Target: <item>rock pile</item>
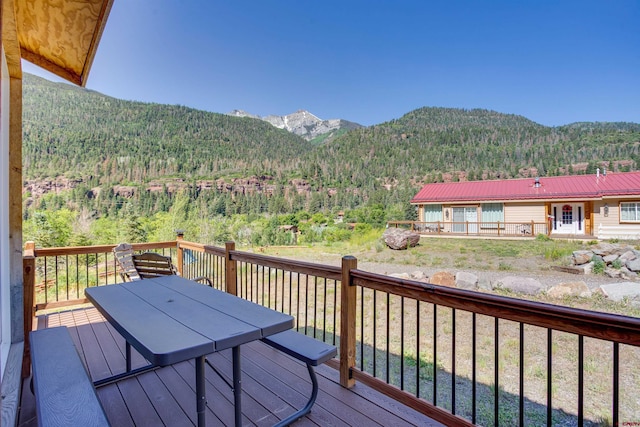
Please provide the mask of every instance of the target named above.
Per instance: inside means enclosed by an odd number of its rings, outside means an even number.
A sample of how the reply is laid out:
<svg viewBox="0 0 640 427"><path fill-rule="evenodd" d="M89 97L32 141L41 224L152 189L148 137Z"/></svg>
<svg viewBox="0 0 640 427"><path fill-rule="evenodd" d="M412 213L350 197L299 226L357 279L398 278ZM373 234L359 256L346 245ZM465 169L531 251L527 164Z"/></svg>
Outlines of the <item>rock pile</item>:
<svg viewBox="0 0 640 427"><path fill-rule="evenodd" d="M601 243L588 250L574 251L571 258L573 266L584 274L589 274L593 272L601 272L610 277L628 280L638 280L638 272L640 272L640 252L631 246L608 243Z"/></svg>
<svg viewBox="0 0 640 427"><path fill-rule="evenodd" d="M454 274L446 271L437 272L429 277L421 271L416 271L412 273L394 273L389 276L397 278L442 286L473 290L491 291L498 289L505 289L515 293L531 295L537 295L544 292L548 296L559 299L566 297L589 297L595 294L600 294L609 299L617 301L629 300L632 304L640 306L640 283L635 282L625 282L602 285L592 291L583 280L563 282L551 287L545 286L538 280L533 278L514 276L506 276L493 281L479 278L473 273L460 271Z"/></svg>

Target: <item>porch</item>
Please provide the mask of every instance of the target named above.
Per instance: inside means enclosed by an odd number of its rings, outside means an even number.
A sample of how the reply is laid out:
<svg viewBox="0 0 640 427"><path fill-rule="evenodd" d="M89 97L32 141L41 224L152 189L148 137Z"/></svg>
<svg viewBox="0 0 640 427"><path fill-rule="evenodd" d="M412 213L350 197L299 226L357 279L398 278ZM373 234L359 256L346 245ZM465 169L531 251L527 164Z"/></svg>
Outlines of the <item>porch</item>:
<svg viewBox="0 0 640 427"><path fill-rule="evenodd" d="M184 241L180 235L176 241L134 244L135 251L157 251L171 256L183 277L208 276L217 288L295 317L295 330L338 347L339 355L318 370L321 376L320 393L316 408L300 424L370 425L369 417L383 425L532 425L613 425L640 418L640 406L635 395L640 386L640 319L577 309L452 288L447 288L365 272L357 268L357 259L344 256L341 266L310 263L236 250L231 241L224 248ZM124 342L93 309L68 310L84 302L85 287L110 286L121 281L111 249L116 245L40 249L28 244L24 252L25 320L37 313L37 328L60 324L71 325L92 376L97 379L124 368ZM98 390L105 407L115 406L115 415L124 414L122 425L158 424L179 425L192 416L189 380L194 370L185 362ZM293 410L309 385L304 366L256 342L243 351L247 393L244 417L251 424L270 424ZM212 372L207 372L210 419L225 425L232 411L229 388ZM229 376L231 355L224 353L210 356ZM23 394L22 422L29 423L29 398ZM28 375L30 355L26 343L24 373ZM44 310L64 310L45 316Z"/></svg>
<svg viewBox="0 0 640 427"><path fill-rule="evenodd" d="M166 425L175 426L195 425L196 419L193 360L163 368L99 388L98 395L112 425L117 426ZM311 386L306 366L258 341L244 346L242 351L243 381L243 425L271 426L306 404ZM329 366L319 366L316 370L320 387L319 396L310 414L295 425L314 425L388 426L393 425L438 426L443 425L363 384L347 389L339 385L339 373ZM125 371L125 341L93 307L85 307L37 316L37 329L67 325L93 381ZM233 392L214 371L207 366L207 425L234 425ZM19 427L37 426L34 400L27 377L24 381ZM232 375L231 350L208 355L209 360L229 381ZM141 356L134 354L133 368L146 365Z"/></svg>

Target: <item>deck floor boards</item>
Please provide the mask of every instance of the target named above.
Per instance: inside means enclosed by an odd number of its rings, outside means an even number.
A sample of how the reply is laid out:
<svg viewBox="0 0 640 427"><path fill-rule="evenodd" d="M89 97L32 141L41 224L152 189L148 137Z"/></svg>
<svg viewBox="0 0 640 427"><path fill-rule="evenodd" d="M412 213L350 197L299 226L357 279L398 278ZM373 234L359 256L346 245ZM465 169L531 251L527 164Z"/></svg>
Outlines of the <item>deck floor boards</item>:
<svg viewBox="0 0 640 427"><path fill-rule="evenodd" d="M120 427L139 426L187 426L196 424L195 385L194 361L188 361L158 369L98 389L98 395L112 425ZM270 426L304 406L310 393L311 385L305 365L259 341L241 346L243 376L242 381L243 426ZM296 422L294 426L442 426L426 416L362 384L357 384L351 391L339 386L339 373L334 369L324 365L316 368L320 390L315 404L310 414ZM72 339L79 349L93 380L125 371L125 341L94 308L84 308L37 317L38 329L62 325L69 327ZM207 426L233 426L233 394L229 387L210 367L206 366ZM25 379L23 387L19 427L37 426L34 399L29 389L29 379ZM227 350L206 356L227 380L231 380L231 350ZM148 363L133 350L132 368L143 366Z"/></svg>

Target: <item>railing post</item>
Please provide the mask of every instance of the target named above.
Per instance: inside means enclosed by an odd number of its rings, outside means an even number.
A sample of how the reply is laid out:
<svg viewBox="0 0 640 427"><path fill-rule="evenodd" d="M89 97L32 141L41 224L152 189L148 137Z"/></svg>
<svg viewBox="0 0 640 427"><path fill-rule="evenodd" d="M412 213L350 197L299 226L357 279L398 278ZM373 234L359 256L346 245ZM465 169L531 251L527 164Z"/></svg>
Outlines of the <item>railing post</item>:
<svg viewBox="0 0 640 427"><path fill-rule="evenodd" d="M535 232L535 224L534 220L531 220L531 236L535 236L536 235Z"/></svg>
<svg viewBox="0 0 640 427"><path fill-rule="evenodd" d="M500 236L500 221L497 221L497 235ZM507 231L506 228L505 226L505 231Z"/></svg>
<svg viewBox="0 0 640 427"><path fill-rule="evenodd" d="M231 259L230 251L235 250L235 242L231 241L225 243L225 270L226 292L237 296L237 262Z"/></svg>
<svg viewBox="0 0 640 427"><path fill-rule="evenodd" d="M356 348L356 287L351 284L351 270L357 269L357 259L352 256L344 256L342 260L341 297L340 312L340 383L343 387L350 388L355 385L355 380L352 375L352 370L355 366Z"/></svg>
<svg viewBox="0 0 640 427"><path fill-rule="evenodd" d="M184 230L176 230L176 238L177 254L176 252L177 260L177 268L179 275L184 277L183 271L184 265L184 251L180 244L180 243L184 238Z"/></svg>
<svg viewBox="0 0 640 427"><path fill-rule="evenodd" d="M30 375L31 361L30 355L29 334L33 327L33 319L35 315L34 304L35 282L35 243L30 241L25 243L25 247L23 257L23 299L24 347L22 371L22 378L26 378Z"/></svg>

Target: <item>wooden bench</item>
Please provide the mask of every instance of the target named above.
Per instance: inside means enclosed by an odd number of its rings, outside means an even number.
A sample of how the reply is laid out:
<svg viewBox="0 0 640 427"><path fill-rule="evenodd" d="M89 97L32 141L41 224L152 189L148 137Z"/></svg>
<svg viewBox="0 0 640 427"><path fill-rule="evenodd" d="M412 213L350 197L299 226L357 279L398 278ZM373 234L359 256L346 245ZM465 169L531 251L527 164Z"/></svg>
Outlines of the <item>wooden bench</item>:
<svg viewBox="0 0 640 427"><path fill-rule="evenodd" d="M304 335L293 330L283 332L266 337L262 339L263 342L305 363L307 367L312 383L312 393L310 399L304 407L285 419L275 425L279 427L286 426L309 413L316 400L318 392L318 384L315 372L313 367L328 361L337 355L337 349L335 346L319 341L311 337Z"/></svg>
<svg viewBox="0 0 640 427"><path fill-rule="evenodd" d="M80 357L73 343L66 327L55 327L30 332L30 341L33 373L32 382L32 390L35 395L38 426L106 426L110 425L96 394L94 386Z"/></svg>

